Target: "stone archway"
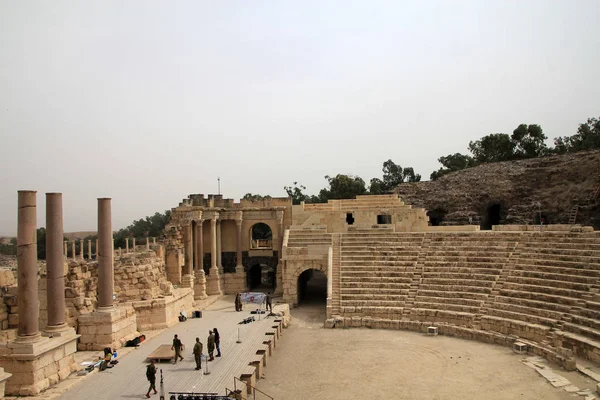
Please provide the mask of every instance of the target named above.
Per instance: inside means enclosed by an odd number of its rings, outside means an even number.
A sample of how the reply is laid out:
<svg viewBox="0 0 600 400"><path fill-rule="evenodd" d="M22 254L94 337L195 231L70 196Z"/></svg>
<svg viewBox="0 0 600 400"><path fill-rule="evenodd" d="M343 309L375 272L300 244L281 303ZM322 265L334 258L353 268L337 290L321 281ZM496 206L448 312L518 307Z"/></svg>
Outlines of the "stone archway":
<svg viewBox="0 0 600 400"><path fill-rule="evenodd" d="M312 270L320 271L324 275L326 279L330 279L327 275L327 265L312 261L314 262L305 263L293 269L291 273L286 273L284 278L287 282L284 285L284 301L294 306L298 306L299 302L299 280L301 276L305 271Z"/></svg>

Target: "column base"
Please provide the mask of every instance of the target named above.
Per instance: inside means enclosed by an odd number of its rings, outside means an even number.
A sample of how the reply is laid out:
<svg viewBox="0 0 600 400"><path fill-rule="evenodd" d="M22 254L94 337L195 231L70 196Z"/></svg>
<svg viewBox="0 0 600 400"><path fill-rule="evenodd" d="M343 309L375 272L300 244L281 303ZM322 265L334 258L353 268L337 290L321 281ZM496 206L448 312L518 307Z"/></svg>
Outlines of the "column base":
<svg viewBox="0 0 600 400"><path fill-rule="evenodd" d="M23 343L16 340L8 344L11 353L0 360L0 366L12 375L11 379L6 382L7 376L0 377L0 390L2 385L6 384L6 394L17 396L34 396L60 381L65 380L69 375L77 370L73 355L77 350L77 341L79 337L71 327L63 336L51 338L43 337L35 342Z"/></svg>
<svg viewBox="0 0 600 400"><path fill-rule="evenodd" d="M206 291L207 295L223 295L221 284L221 278L219 273L217 269L212 269L209 274L206 278Z"/></svg>
<svg viewBox="0 0 600 400"><path fill-rule="evenodd" d="M64 324L53 326L46 326L42 332L42 336L46 337L50 337L50 338L70 335L72 330L74 333L74 329L65 323L62 323Z"/></svg>
<svg viewBox="0 0 600 400"><path fill-rule="evenodd" d="M180 287L185 288L189 288L193 289L194 287L194 276L191 274L187 274L182 277L182 281Z"/></svg>
<svg viewBox="0 0 600 400"><path fill-rule="evenodd" d="M194 282L194 300L202 300L208 298L206 291L207 282L204 270L196 271L196 278Z"/></svg>
<svg viewBox="0 0 600 400"><path fill-rule="evenodd" d="M128 304L114 309L110 312L97 310L87 314L83 314L78 317L79 329L81 336L78 348L80 350L102 350L107 347L114 349L118 349L124 345L126 341L138 336L136 314L132 305Z"/></svg>

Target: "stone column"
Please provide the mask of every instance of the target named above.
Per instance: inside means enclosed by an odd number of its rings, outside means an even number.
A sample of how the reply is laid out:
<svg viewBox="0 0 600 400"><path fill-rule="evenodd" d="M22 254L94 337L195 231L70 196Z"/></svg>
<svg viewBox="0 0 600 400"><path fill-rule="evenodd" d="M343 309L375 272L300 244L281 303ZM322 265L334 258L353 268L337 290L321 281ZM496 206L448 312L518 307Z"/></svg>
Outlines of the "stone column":
<svg viewBox="0 0 600 400"><path fill-rule="evenodd" d="M113 311L114 280L113 259L113 244L112 233L111 210L111 198L98 198L98 236L100 249L98 253L98 311Z"/></svg>
<svg viewBox="0 0 600 400"><path fill-rule="evenodd" d="M63 226L62 197L62 193L46 193L46 250L47 272L46 282L47 284L47 310L48 320L45 332L61 331L67 329L65 314L64 266L64 258L61 252L61 243L63 240Z"/></svg>
<svg viewBox="0 0 600 400"><path fill-rule="evenodd" d="M98 259L99 249L99 241L97 238L95 241L96 248L95 246L96 251L95 249L96 255L96 259Z"/></svg>
<svg viewBox="0 0 600 400"><path fill-rule="evenodd" d="M68 241L64 241L64 257L67 258L68 258Z"/></svg>
<svg viewBox="0 0 600 400"><path fill-rule="evenodd" d="M244 268L242 262L242 222L244 222L240 219L236 220L237 232L237 245L236 268L236 273L242 273L244 272Z"/></svg>
<svg viewBox="0 0 600 400"><path fill-rule="evenodd" d="M83 260L84 260L84 240L82 239L80 239L80 259Z"/></svg>
<svg viewBox="0 0 600 400"><path fill-rule="evenodd" d="M196 239L194 249L195 258L194 259L194 270L198 271L203 269L203 237L202 230L203 224L201 219L200 221L196 221L196 228L195 235Z"/></svg>
<svg viewBox="0 0 600 400"><path fill-rule="evenodd" d="M129 253L129 238L125 238L126 244L126 253Z"/></svg>
<svg viewBox="0 0 600 400"><path fill-rule="evenodd" d="M132 238L132 248L134 254L136 251L136 239L134 238Z"/></svg>
<svg viewBox="0 0 600 400"><path fill-rule="evenodd" d="M75 240L73 240L71 241L72 253L72 259L75 260L76 260L76 245Z"/></svg>
<svg viewBox="0 0 600 400"><path fill-rule="evenodd" d="M146 237L146 250L149 251L150 247L149 237L147 235Z"/></svg>
<svg viewBox="0 0 600 400"><path fill-rule="evenodd" d="M204 245L203 230L203 226L204 220L200 220L198 226L198 246L199 264L199 270L203 271L204 273Z"/></svg>
<svg viewBox="0 0 600 400"><path fill-rule="evenodd" d="M91 261L92 259L92 241L90 240L88 240L88 260Z"/></svg>
<svg viewBox="0 0 600 400"><path fill-rule="evenodd" d="M17 238L18 304L19 316L17 334L17 341L31 342L36 341L41 337L39 328L38 276L36 230L37 226L36 215L36 191L18 191L18 233Z"/></svg>
<svg viewBox="0 0 600 400"><path fill-rule="evenodd" d="M278 247L277 245L278 251L278 259L281 259L282 255L282 249L284 232L283 225L283 214L285 214L281 211L277 211L278 225Z"/></svg>
<svg viewBox="0 0 600 400"><path fill-rule="evenodd" d="M154 247L156 244L156 237L154 237L152 238L153 242Z"/></svg>
<svg viewBox="0 0 600 400"><path fill-rule="evenodd" d="M217 252L217 265L219 272L219 273L223 273L222 258L222 253L221 238L222 240L221 231L221 220L217 220L216 234Z"/></svg>
<svg viewBox="0 0 600 400"><path fill-rule="evenodd" d="M211 220L211 265L209 275L214 273L217 269L217 220L214 216Z"/></svg>
<svg viewBox="0 0 600 400"><path fill-rule="evenodd" d="M183 227L184 254L184 266L183 275L191 275L192 273L193 256L192 235L192 227L191 223Z"/></svg>

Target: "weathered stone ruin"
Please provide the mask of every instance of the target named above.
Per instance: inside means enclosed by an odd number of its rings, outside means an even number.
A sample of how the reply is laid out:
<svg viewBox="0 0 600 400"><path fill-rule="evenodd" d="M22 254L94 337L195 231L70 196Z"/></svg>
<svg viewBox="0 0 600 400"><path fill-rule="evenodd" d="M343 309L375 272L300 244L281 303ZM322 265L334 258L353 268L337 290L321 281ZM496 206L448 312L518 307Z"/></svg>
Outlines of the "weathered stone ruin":
<svg viewBox="0 0 600 400"><path fill-rule="evenodd" d="M483 230L499 224L536 225L540 223L540 214L545 224L578 224L594 226L595 229L600 229L600 208L598 204L600 192L600 150L553 156L509 162L490 163L448 174L435 181L412 183L404 183L398 186L397 193L407 204L426 209L432 225L479 225Z"/></svg>

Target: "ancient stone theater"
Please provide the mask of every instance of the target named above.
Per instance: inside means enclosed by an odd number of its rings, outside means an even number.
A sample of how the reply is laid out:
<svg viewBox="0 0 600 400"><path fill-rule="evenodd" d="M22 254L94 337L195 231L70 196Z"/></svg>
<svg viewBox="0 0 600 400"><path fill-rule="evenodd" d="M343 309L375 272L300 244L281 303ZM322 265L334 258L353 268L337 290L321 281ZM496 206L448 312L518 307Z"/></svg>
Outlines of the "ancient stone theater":
<svg viewBox="0 0 600 400"><path fill-rule="evenodd" d="M0 364L6 372L0 373L0 382L10 394L33 396L78 370L73 357L77 351L120 347L141 332L167 328L177 323L180 311L193 312L207 299L247 291L271 292L280 302L295 306L303 299L307 282L317 278L326 281L323 297L326 311L325 327L399 329L459 337L513 347L547 358L568 370L574 369L576 357L600 363L600 235L592 228L574 224L494 225L483 231L479 225L432 225L426 209L409 206L396 194L362 196L320 204L293 204L290 198L233 201L220 195L192 194L173 209L162 238L137 238L122 249L112 246L111 199L98 199L98 242L81 243L80 254L68 253L69 243L63 243L61 194L46 194L47 262L35 262L36 192L24 191L19 193L18 282L2 273L3 301L0 311Z"/></svg>

